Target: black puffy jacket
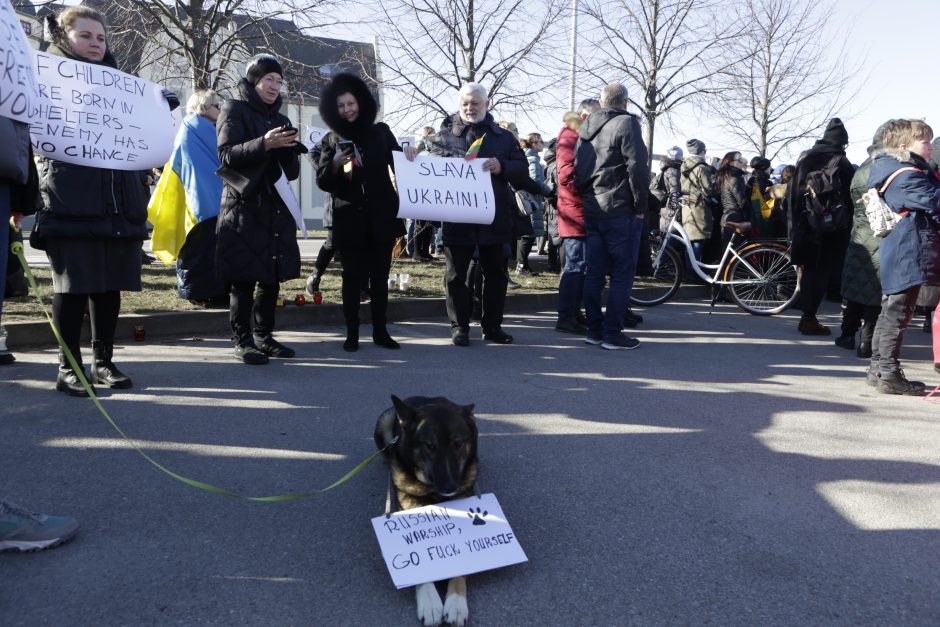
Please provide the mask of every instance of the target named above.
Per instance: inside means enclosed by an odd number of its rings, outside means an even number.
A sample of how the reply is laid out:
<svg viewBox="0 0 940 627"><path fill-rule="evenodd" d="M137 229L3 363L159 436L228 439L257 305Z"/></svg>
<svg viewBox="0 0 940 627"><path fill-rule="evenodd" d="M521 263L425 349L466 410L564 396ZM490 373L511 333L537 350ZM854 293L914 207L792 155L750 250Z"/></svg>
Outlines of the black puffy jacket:
<svg viewBox="0 0 940 627"><path fill-rule="evenodd" d="M145 172L118 170L77 165L43 157L39 167L39 185L43 208L38 213L36 230L44 238L91 238L146 239L148 191L144 184ZM94 62L77 57L54 43L47 49L48 53L90 63ZM117 68L115 60L109 51L99 64Z"/></svg>
<svg viewBox="0 0 940 627"><path fill-rule="evenodd" d="M359 78L350 74L340 74L326 87L321 95L319 111L322 119L332 131L323 138L318 146L319 156L315 165L318 186L333 197L332 217L333 237L337 246L357 245L368 242L389 242L405 234L404 222L397 217L399 208L398 196L391 182L389 170L394 168L393 152L402 150L388 126L383 123L375 123L378 107L366 84ZM353 141L361 158L361 166L352 167L351 177L341 170L334 173L332 162L338 150L338 142L345 139ZM337 97L344 93L352 93L359 107L358 117L352 122L347 122L338 114Z"/></svg>
<svg viewBox="0 0 940 627"><path fill-rule="evenodd" d="M259 182L243 195L227 181L224 185L218 225L218 240L216 250L216 266L219 277L228 282L248 282L273 283L298 277L300 273L300 256L296 238L296 222L273 187L282 170L290 181L299 177L300 165L297 150L287 148L268 151L263 144L263 137L269 130L290 124L289 118L279 113L281 97L270 105L263 102L251 83L244 79L238 83L238 97L224 102L217 123L218 150L222 167Z"/></svg>

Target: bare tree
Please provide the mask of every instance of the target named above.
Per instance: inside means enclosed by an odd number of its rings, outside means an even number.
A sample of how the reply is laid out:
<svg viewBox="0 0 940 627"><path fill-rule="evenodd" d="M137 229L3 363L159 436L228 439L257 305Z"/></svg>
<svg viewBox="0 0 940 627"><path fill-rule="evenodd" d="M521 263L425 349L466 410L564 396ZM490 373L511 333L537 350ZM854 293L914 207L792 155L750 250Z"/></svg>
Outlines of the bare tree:
<svg viewBox="0 0 940 627"><path fill-rule="evenodd" d="M833 7L811 0L746 0L737 10L737 19L748 25L744 33L726 47L728 55L745 61L731 65L712 79L716 97L707 100L707 107L726 130L760 154L772 160L794 143L816 135L834 115L838 115L847 104L846 85L855 78L860 66L848 63L843 50L832 50L832 43L840 39L827 28L833 23Z"/></svg>
<svg viewBox="0 0 940 627"><path fill-rule="evenodd" d="M299 51L310 38L307 34L313 27L323 25L325 0L112 0L105 2L85 2L97 5L109 16L115 51L129 72L148 70L153 80L167 83L182 82L192 89L206 88L225 89L237 82L245 60L260 50L272 51L282 60L288 80L299 79L308 73L315 76L318 68Z"/></svg>
<svg viewBox="0 0 940 627"><path fill-rule="evenodd" d="M454 111L453 95L464 82L481 82L489 91L491 107L523 111L543 102L546 90L557 82L559 74L555 51L549 40L565 9L565 0L543 0L536 2L525 0L385 0L377 3L376 34L384 40L378 59L382 86L400 96L399 106L388 116L404 126L416 127L432 116L447 116Z"/></svg>
<svg viewBox="0 0 940 627"><path fill-rule="evenodd" d="M580 60L586 72L601 83L626 78L631 103L638 107L644 120L646 143L649 149L651 166L653 143L657 121L698 96L709 87L711 78L736 62L722 53L725 46L742 32L739 22L722 17L722 11L729 3L724 0L585 0L583 12L590 18L584 33L590 40L587 55Z"/></svg>

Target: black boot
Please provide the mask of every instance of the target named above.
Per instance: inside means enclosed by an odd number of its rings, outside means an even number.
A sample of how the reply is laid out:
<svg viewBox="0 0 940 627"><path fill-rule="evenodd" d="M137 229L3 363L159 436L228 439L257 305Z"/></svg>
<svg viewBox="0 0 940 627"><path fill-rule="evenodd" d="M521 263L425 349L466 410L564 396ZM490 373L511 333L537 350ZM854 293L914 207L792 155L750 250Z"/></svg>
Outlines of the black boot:
<svg viewBox="0 0 940 627"><path fill-rule="evenodd" d="M373 326L373 341L375 345L390 349L399 349L400 347L399 343L392 338L384 325Z"/></svg>
<svg viewBox="0 0 940 627"><path fill-rule="evenodd" d="M92 344L94 356L94 364L92 368L92 382L109 388L120 389L132 388L132 382L129 378L119 371L112 361L113 355L113 342L94 340Z"/></svg>
<svg viewBox="0 0 940 627"><path fill-rule="evenodd" d="M320 291L320 284L321 274L319 270L315 267L313 271L307 279L305 288L307 293L311 296Z"/></svg>
<svg viewBox="0 0 940 627"><path fill-rule="evenodd" d="M55 389L71 396L80 397L89 397L88 393L80 381L78 376L69 363L64 353L59 351L59 367ZM80 368L82 367L80 359L80 353L73 352Z"/></svg>
<svg viewBox="0 0 940 627"><path fill-rule="evenodd" d="M358 325L352 326L347 324L347 331L346 338L343 345L343 350L349 352L356 352L359 347L359 329Z"/></svg>

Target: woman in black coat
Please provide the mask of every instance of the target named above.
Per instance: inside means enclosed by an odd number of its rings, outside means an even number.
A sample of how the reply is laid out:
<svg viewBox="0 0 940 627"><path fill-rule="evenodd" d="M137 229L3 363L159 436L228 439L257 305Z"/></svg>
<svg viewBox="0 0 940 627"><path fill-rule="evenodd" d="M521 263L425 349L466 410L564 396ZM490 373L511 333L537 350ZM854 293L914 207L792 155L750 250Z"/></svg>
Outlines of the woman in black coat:
<svg viewBox="0 0 940 627"><path fill-rule="evenodd" d="M91 382L110 388L131 388L133 382L112 363L115 334L121 301L121 291L141 291L141 244L147 237L147 193L142 172L83 166L44 158L39 165L40 189L43 204L31 235L31 245L46 251L52 269L53 289L52 318L66 346L80 368L82 362L80 344L82 321L87 307L90 316L94 365L91 371ZM80 6L63 9L57 16L47 16L47 28L52 40L47 52L79 61L116 68L117 64L107 45L105 18L93 8ZM83 397L88 395L64 353L60 351L56 389L69 395Z"/></svg>
<svg viewBox="0 0 940 627"><path fill-rule="evenodd" d="M375 122L379 107L366 83L352 74L339 74L324 88L319 105L320 116L331 130L320 142L321 153L316 167L317 183L320 188L333 196L333 240L342 258L342 302L348 335L342 347L349 352L358 350L360 287L365 277L371 284L371 312L374 344L396 350L400 346L387 332L388 278L394 241L405 233L403 222L398 217L398 197L388 172L393 165L392 152L402 150L387 124ZM412 159L415 151L410 148L407 153Z"/></svg>
<svg viewBox="0 0 940 627"><path fill-rule="evenodd" d="M230 283L230 320L237 359L249 364L266 364L269 357L291 358L295 352L272 338L280 282L300 276L300 256L296 238L297 222L274 187L278 178L297 179L300 171L299 154L306 152L288 118L280 113L283 72L279 61L271 55L257 55L249 64L246 77L237 84L238 96L224 103L217 122L218 149L222 166L218 172L224 182L216 251L216 267L221 279Z"/></svg>

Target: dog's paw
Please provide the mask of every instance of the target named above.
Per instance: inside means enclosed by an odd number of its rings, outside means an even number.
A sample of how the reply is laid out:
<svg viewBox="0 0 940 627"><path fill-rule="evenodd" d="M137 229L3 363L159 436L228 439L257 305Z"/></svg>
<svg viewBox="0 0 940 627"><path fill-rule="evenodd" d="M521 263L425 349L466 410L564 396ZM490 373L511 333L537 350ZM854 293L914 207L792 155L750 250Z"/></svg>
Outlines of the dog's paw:
<svg viewBox="0 0 940 627"><path fill-rule="evenodd" d="M416 593L417 617L426 627L433 627L441 624L443 616L444 608L442 602L435 586L433 583L426 583L416 586Z"/></svg>
<svg viewBox="0 0 940 627"><path fill-rule="evenodd" d="M443 614L445 622L462 627L466 624L469 614L468 604L465 596L460 594L452 594L447 596L446 600L443 607Z"/></svg>

